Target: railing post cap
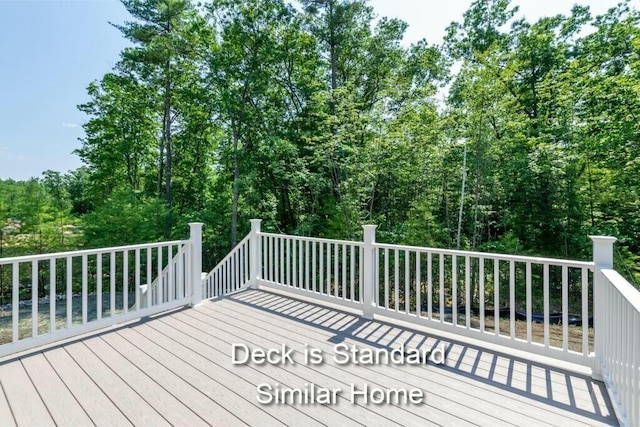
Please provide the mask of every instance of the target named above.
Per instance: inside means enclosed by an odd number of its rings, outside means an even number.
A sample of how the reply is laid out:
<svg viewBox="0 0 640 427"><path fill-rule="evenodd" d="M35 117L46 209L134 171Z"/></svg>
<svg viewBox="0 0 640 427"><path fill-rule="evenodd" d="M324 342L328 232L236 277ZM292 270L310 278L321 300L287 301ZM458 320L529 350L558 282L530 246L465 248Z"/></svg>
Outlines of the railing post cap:
<svg viewBox="0 0 640 427"><path fill-rule="evenodd" d="M251 227L252 232L260 232L261 224L262 220L260 219L250 219Z"/></svg>
<svg viewBox="0 0 640 427"><path fill-rule="evenodd" d="M204 223L200 222L191 222L187 224L190 226L190 230L192 233L195 232L199 232L201 233Z"/></svg>
<svg viewBox="0 0 640 427"><path fill-rule="evenodd" d="M614 249L613 245L617 238L610 236L588 236L592 239L593 245L593 263L599 268L613 268Z"/></svg>
<svg viewBox="0 0 640 427"><path fill-rule="evenodd" d="M363 225L363 239L366 245L375 243L376 232L375 231L377 227L377 225Z"/></svg>
<svg viewBox="0 0 640 427"><path fill-rule="evenodd" d="M616 237L610 236L591 235L587 236L595 243L596 242L610 242L611 244L615 243L618 239Z"/></svg>

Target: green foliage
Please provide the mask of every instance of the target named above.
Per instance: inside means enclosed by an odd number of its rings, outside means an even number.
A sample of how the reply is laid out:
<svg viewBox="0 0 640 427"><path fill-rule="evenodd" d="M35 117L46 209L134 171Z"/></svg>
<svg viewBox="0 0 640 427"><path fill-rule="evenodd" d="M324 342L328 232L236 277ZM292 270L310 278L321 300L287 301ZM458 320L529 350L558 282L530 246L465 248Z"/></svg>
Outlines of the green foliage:
<svg viewBox="0 0 640 427"><path fill-rule="evenodd" d="M24 248L40 251L82 243L59 230L82 223L84 245L96 246L132 243L186 235L188 221L205 221L205 267L213 266L248 230L248 218L263 217L266 230L315 236L360 239L363 223L376 223L380 241L465 249L582 258L590 257L589 234L614 234L620 239L617 261L629 278L637 275L640 244L640 13L626 2L595 18L586 7L575 5L569 16L557 15L529 22L506 0L475 0L459 21L451 24L441 47L422 40L406 48L401 42L407 25L398 19L380 18L365 0L302 0L300 9L282 0L214 0L197 6L188 0L123 0L134 21L115 25L132 44L112 71L88 86L89 101L78 107L88 115L82 147L77 151L86 166L65 175L47 170L43 179L24 183L0 182L0 220L19 219Z"/></svg>
<svg viewBox="0 0 640 427"><path fill-rule="evenodd" d="M33 178L27 181L0 180L0 257L18 256L36 253L57 252L77 248L81 241L81 235L78 225L78 220L72 215L71 210L74 200L69 190L71 180L70 175L64 175L51 171L46 171L42 180Z"/></svg>
<svg viewBox="0 0 640 427"><path fill-rule="evenodd" d="M163 205L162 200L146 198L138 194L124 191L117 191L101 203L90 213L83 216L83 228L86 247L105 247L127 245L142 242L151 242L161 240L166 212Z"/></svg>

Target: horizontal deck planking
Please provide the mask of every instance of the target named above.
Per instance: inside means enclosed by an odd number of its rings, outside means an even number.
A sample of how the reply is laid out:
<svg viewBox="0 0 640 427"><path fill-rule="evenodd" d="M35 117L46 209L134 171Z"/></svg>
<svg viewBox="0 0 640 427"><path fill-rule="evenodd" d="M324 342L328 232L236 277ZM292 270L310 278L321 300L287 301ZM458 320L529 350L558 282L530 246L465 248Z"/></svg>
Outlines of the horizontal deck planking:
<svg viewBox="0 0 640 427"><path fill-rule="evenodd" d="M368 425L393 425L403 423L421 423L425 425L430 425L429 420L400 412L395 408L383 407L385 408L373 407L369 408L359 405L351 405L345 396L341 396L338 404L326 407L348 418L353 422L359 422ZM348 385L343 378L329 375L311 367L303 365L297 365L292 368L266 365L259 368L264 371L272 374L273 380L269 382L274 385L274 382L291 387L302 387L306 383L313 383L326 388L340 388L344 391L348 389ZM198 319L183 318L184 324L174 324L182 328L193 326L192 331L197 330ZM220 349L228 353L231 347L230 342L219 342ZM234 331L235 342L246 342L245 337L236 335ZM210 340L205 334L201 334L201 339ZM273 348L280 344L270 344L267 348ZM334 415L326 421L335 422ZM247 367L241 366L233 369L244 369ZM256 395L254 386L252 396ZM369 409L365 413L361 409ZM405 417L404 421L398 421L403 417Z"/></svg>
<svg viewBox="0 0 640 427"><path fill-rule="evenodd" d="M610 403L600 383L593 382L587 377L456 342L389 324L366 320L354 315L263 291L246 291L192 309L180 310L0 361L0 425L161 425L178 424L201 425L453 425L616 425ZM256 399L256 386L262 382L298 388L309 382L327 388L341 387L346 393L351 386L420 388L426 392L426 403L421 405L374 405L352 404L343 396L338 405L260 405ZM339 365L329 359L335 343L343 343L372 348L394 348L403 343L410 348L430 348L443 342L448 348L447 366L371 366ZM256 347L275 348L285 343L296 352L298 361L306 345L324 350L326 362L321 365L263 366L231 366L231 343L245 343Z"/></svg>
<svg viewBox="0 0 640 427"><path fill-rule="evenodd" d="M472 348L464 345L449 344L448 361L459 371L468 372L483 378L492 380L498 384L506 385L544 396L548 395L549 387L553 386L553 395L568 395L567 384L567 378L563 371L546 368L541 365L523 362L514 358ZM393 346L404 342L407 347L414 347L426 344L418 341L418 336L423 341L425 337L395 326L381 324L377 322L369 322L360 326L358 330L349 332L356 338L365 339L378 345ZM330 328L338 333L350 324L358 321L358 317L344 314L337 316L329 311L325 311L323 316L315 316L314 322L323 327ZM275 310L289 316L294 316L306 307L313 308L313 306L300 303L301 308L293 307ZM588 392L587 381L582 377L574 375L570 377L577 387L581 387L583 391ZM522 381L514 381L514 376L526 374L526 378ZM298 316L298 320L307 321L306 317ZM435 338L431 337L430 341L435 343ZM261 305L261 307L269 308L269 305ZM328 317L325 322L323 317ZM532 384L536 390L532 390Z"/></svg>
<svg viewBox="0 0 640 427"><path fill-rule="evenodd" d="M55 424L50 414L33 384L32 380L25 370L21 360L19 360L14 363L8 364L3 364L0 368L0 381L6 394L13 418L14 422L20 425L54 426ZM9 423L13 420L7 420Z"/></svg>
<svg viewBox="0 0 640 427"><path fill-rule="evenodd" d="M444 389L454 387L453 379L467 382L459 391L474 396L483 395L482 389L489 390L488 399L494 400L494 393L501 396L500 402L505 398L514 399L524 398L523 414L528 415L532 413L531 405L540 407L546 420L548 411L585 422L616 423L608 398L601 383L595 383L583 376L533 363L525 363L509 356L483 351L482 358L492 358L494 367L483 370L494 378L487 381L477 374L481 371L470 356L477 349L455 344L448 355L448 363L453 364L454 368L443 368L428 367L420 371L447 377L442 384ZM262 322L261 318L268 319L271 327L272 332L287 329L287 336L290 336L289 327L301 328L303 340L308 343L315 335L318 342L335 339L337 335L345 335L346 342L362 346L364 340L377 346L395 347L403 343L411 349L426 341L424 334L377 322L364 321L356 316L344 313L337 313L306 303L292 304L292 299L261 293L245 293L233 298L244 302L244 310L229 300L214 309L227 317L245 316L252 312L252 319L247 318L246 322ZM272 318L275 310L285 316L293 316L290 312L297 317L291 326L277 324ZM465 349L466 357L459 359L460 349ZM261 308L260 314L255 314L255 309L246 304ZM390 367L375 366L371 369L386 369ZM466 372L474 369L476 374L470 375ZM347 332L338 332L343 327ZM532 386L538 394L531 391ZM511 402L505 406L513 407ZM226 310L236 311L231 313Z"/></svg>

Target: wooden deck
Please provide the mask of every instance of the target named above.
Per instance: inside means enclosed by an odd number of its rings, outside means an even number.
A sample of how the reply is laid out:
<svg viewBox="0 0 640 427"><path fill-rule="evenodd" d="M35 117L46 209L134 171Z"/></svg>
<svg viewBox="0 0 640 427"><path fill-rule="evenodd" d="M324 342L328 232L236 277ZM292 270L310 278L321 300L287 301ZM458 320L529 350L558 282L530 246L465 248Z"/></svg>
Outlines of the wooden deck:
<svg viewBox="0 0 640 427"><path fill-rule="evenodd" d="M245 291L192 309L179 310L6 359L0 362L0 425L40 426L51 425L190 425L339 425L421 425L518 425L618 425L603 385L585 376L534 363L384 323L365 320L357 316L263 291ZM258 403L256 386L262 383L298 388L313 383L322 387L350 390L351 385L387 388L421 388L427 396L424 405L352 404L346 392L335 405L265 405ZM338 343L354 344L361 348L395 348L404 343L408 348L430 348L445 343L447 350L446 365L337 365L330 357ZM326 355L323 365L231 365L231 346L234 342L267 349L278 348L284 343L295 350L295 359L301 361L304 347L321 349Z"/></svg>

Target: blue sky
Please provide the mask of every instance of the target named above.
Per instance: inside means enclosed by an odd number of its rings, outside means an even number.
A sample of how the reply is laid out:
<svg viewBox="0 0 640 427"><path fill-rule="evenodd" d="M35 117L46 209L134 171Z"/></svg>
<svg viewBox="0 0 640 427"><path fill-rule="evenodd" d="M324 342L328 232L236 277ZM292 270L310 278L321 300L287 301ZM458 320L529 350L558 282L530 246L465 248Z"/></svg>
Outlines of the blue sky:
<svg viewBox="0 0 640 427"><path fill-rule="evenodd" d="M0 0L0 178L25 179L34 176L39 177L43 171L50 169L63 172L80 167L81 161L71 152L80 146L78 139L83 136L82 124L88 119L75 106L87 101L86 88L91 81L99 79L115 65L126 42L108 22L121 23L131 17L118 0ZM446 2L427 0L370 0L371 4L379 15L398 17L410 23L405 40L407 44L425 37L431 43L439 43L450 21L460 19L472 0L453 0ZM521 12L531 20L541 16L569 12L575 1L591 6L593 14L601 13L618 2L614 0L514 0L521 8Z"/></svg>
<svg viewBox="0 0 640 427"><path fill-rule="evenodd" d="M118 31L107 22L123 22L129 14L119 1L12 1L0 0L0 125L0 178L26 179L48 169L63 171L80 167L81 161L70 153L81 145L77 139L83 135L82 125L87 119L75 106L87 101L86 88L93 79L98 79L112 68L119 58L119 53L126 44Z"/></svg>

